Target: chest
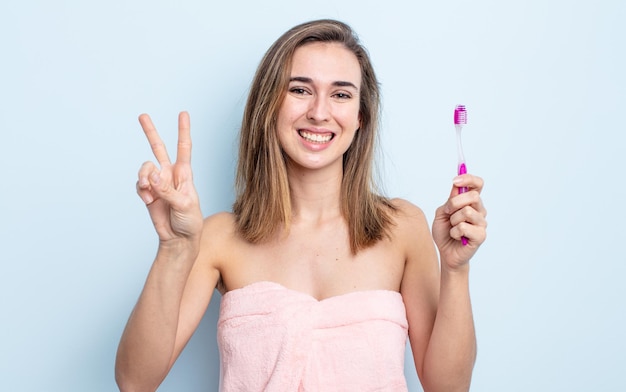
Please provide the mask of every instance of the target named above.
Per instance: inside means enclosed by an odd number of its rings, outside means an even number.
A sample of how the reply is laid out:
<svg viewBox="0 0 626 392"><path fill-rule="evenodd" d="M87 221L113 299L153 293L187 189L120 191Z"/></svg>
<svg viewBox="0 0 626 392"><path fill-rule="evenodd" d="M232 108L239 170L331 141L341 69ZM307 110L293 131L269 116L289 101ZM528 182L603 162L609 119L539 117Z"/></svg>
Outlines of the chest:
<svg viewBox="0 0 626 392"><path fill-rule="evenodd" d="M240 247L235 254L228 270L221 273L227 290L244 287L249 284L261 281L275 282L289 288L307 293L317 298L325 298L354 291L383 289L395 291L399 290L404 268L404 257L402 249L390 239L383 240L373 246L354 254L350 250L348 233L343 227L331 227L324 230L300 230L296 228L290 231L289 235L268 243Z"/></svg>

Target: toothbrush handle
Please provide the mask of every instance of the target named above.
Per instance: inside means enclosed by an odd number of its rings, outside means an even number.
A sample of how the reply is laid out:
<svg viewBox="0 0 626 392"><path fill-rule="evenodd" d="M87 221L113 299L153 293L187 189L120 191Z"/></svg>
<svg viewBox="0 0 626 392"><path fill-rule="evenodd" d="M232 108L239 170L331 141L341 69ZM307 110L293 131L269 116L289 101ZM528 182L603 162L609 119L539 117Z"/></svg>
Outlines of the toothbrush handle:
<svg viewBox="0 0 626 392"><path fill-rule="evenodd" d="M465 163L461 163L458 168L458 175L462 175L467 173L467 168ZM459 194L464 193L468 191L468 188L466 187L459 187Z"/></svg>
<svg viewBox="0 0 626 392"><path fill-rule="evenodd" d="M459 165L458 169L458 173L459 175L466 174L467 172L467 168L465 163L464 162ZM459 187L459 195L468 191L468 187ZM465 246L469 243L467 238L463 236L461 239L463 245Z"/></svg>

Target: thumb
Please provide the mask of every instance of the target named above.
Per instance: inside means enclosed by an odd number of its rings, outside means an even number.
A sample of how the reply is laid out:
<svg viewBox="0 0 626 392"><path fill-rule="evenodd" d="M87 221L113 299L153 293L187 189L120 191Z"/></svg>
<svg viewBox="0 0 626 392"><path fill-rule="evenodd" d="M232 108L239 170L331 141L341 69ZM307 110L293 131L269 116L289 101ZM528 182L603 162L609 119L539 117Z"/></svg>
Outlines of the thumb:
<svg viewBox="0 0 626 392"><path fill-rule="evenodd" d="M457 176L453 178L452 183L453 184L450 192L450 196L449 197L451 198L460 194L460 188L462 188L463 187L465 182L463 177L461 176Z"/></svg>

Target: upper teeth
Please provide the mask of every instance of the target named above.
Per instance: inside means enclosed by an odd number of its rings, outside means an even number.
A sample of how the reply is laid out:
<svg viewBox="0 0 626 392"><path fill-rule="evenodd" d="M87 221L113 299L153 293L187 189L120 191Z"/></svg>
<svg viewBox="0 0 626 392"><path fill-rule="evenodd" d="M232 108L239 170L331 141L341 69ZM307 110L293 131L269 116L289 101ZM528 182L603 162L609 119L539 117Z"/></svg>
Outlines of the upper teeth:
<svg viewBox="0 0 626 392"><path fill-rule="evenodd" d="M300 135L308 141L321 143L328 142L332 138L332 134L327 134L323 135L315 133L311 133L306 131L299 131Z"/></svg>

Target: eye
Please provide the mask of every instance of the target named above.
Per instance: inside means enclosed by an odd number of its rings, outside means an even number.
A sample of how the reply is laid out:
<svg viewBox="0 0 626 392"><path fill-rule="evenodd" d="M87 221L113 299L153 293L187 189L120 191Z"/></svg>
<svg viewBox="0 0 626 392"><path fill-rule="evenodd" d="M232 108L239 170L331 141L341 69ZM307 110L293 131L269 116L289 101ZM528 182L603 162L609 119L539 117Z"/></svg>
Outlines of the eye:
<svg viewBox="0 0 626 392"><path fill-rule="evenodd" d="M352 95L348 93L344 92L338 92L333 95L333 96L338 99L343 100L351 99L352 97Z"/></svg>
<svg viewBox="0 0 626 392"><path fill-rule="evenodd" d="M296 95L303 95L307 94L307 90L303 89L305 88L297 87L293 87L289 89L289 92Z"/></svg>

